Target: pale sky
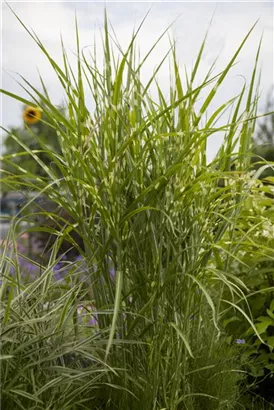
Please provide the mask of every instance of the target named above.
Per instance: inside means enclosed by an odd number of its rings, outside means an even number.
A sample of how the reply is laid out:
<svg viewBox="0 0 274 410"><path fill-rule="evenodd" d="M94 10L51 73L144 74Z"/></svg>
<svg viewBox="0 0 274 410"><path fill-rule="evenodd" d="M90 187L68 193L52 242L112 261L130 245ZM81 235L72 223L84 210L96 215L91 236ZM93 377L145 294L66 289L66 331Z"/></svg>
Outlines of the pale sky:
<svg viewBox="0 0 274 410"><path fill-rule="evenodd" d="M61 63L60 33L62 36L69 56L74 60L75 44L75 31L74 22L76 10L82 47L93 45L95 33L97 48L100 54L100 30L103 25L105 4L109 19L114 28L117 38L124 49L129 44L134 26L138 25L150 7L152 8L138 37L138 44L143 56L169 24L180 16L169 32L177 42L177 55L183 76L185 66L190 72L211 19L214 13L213 23L210 28L207 45L197 80L203 79L212 62L219 56L215 73L220 72L229 61L249 30L259 17L258 23L237 60L238 64L234 67L219 91L210 109L209 113L226 101L239 93L245 79L248 85L250 81L255 56L260 38L263 32L263 41L259 65L262 67L260 112L264 109L266 96L273 82L273 1L263 2L205 2L148 2L90 2L70 1L56 2L50 1L44 2L10 1L10 6L26 25L34 30L53 58ZM34 85L40 89L37 71L39 69L53 102L58 105L64 98L56 76L42 53L17 20L6 5L2 3L2 82L1 87L11 92L27 96L15 80L22 81L15 73L19 73ZM22 105L4 95L2 99L1 122L4 127L22 125ZM169 39L166 35L145 66L143 74L144 80L152 74L155 67L169 49ZM158 76L161 87L168 92L169 73L167 64ZM209 156L212 157L221 143L223 137L217 136L209 141Z"/></svg>

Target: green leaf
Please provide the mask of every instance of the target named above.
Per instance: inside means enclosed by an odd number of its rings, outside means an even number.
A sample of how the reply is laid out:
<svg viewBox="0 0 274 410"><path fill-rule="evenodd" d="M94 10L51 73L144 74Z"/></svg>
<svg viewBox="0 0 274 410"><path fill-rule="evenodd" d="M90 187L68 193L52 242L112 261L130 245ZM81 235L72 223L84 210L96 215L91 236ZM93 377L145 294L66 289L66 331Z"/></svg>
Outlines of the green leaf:
<svg viewBox="0 0 274 410"><path fill-rule="evenodd" d="M271 312L274 312L274 299L272 299L270 306L270 308L269 308Z"/></svg>
<svg viewBox="0 0 274 410"><path fill-rule="evenodd" d="M190 347L189 343L185 336L181 330L176 324L177 323L171 323L171 325L176 331L179 336L182 340L186 348L186 349L191 357L194 358L193 354Z"/></svg>
<svg viewBox="0 0 274 410"><path fill-rule="evenodd" d="M274 336L270 336L266 338L266 342L271 349L273 350L274 348Z"/></svg>
<svg viewBox="0 0 274 410"><path fill-rule="evenodd" d="M273 327L274 323L274 320L268 317L260 317L255 320L257 320L261 322L256 324L255 325L257 330L260 335L266 332L267 328L272 325Z"/></svg>
<svg viewBox="0 0 274 410"><path fill-rule="evenodd" d="M13 358L15 356L11 355L0 355L0 361L5 360L9 360Z"/></svg>

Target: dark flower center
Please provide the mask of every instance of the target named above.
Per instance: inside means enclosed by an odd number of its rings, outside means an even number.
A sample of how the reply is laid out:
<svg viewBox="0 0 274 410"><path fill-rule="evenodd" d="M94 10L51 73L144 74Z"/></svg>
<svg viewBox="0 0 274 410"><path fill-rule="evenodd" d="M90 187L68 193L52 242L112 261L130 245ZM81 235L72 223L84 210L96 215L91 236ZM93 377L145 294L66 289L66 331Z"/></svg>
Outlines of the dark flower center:
<svg viewBox="0 0 274 410"><path fill-rule="evenodd" d="M27 115L32 118L36 116L35 114L36 114L34 110L30 110Z"/></svg>

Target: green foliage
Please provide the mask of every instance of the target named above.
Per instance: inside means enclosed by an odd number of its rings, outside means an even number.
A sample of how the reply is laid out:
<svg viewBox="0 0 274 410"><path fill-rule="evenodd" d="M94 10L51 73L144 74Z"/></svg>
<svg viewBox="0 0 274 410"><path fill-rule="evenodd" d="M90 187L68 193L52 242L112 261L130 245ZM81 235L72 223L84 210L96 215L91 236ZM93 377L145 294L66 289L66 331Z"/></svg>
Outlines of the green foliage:
<svg viewBox="0 0 274 410"><path fill-rule="evenodd" d="M241 278L247 273L237 267L249 267L238 255L241 245L248 252L263 256L256 265L259 273L273 260L269 242L258 240L254 246L253 233L254 225L242 227L247 204L253 189L244 176L250 167L250 149L255 126L257 95L255 84L260 45L256 54L254 68L247 95L245 86L234 99L226 102L208 118L208 109L253 29L248 33L223 71L215 76L209 71L200 86L194 88L194 82L204 48L203 42L192 72L183 79L178 68L175 46L171 43L170 55L172 71L168 98L157 82L156 74L163 62L157 66L146 85L141 82L142 67L150 53L140 63L135 53L138 28L125 51L111 38L105 16L103 48L104 52L103 69L99 71L96 51L88 58L80 49L77 25L76 36L78 63L77 74L73 73L63 47L63 67L57 66L37 36L28 31L47 58L66 93L67 115L52 104L48 95L43 95L24 79L31 99L53 123L60 142L60 154L38 140L51 160L50 164L14 134L9 134L39 165L47 178L39 177L29 168L25 170L14 161L16 180L9 175L3 180L18 189L28 187L37 193L37 198L45 196L65 212L67 217L58 225L62 217L54 210L32 208L35 197L22 210L22 217L14 218L10 236L13 246L9 249L9 240L3 246L1 261L3 276L1 291L2 347L2 391L4 402L16 410L21 408L61 410L78 409L100 409L195 410L205 403L208 410L234 409L238 403L242 361L235 353L236 344L225 345L224 321L233 310L247 331L250 326L257 338L263 340L253 321L248 302L252 286ZM37 230L50 233L56 237L48 257L42 263L26 258L39 267L39 274L31 282L24 280L19 261L22 256L16 246L16 228L24 221L40 216L54 224L31 225L29 232ZM65 261L69 272L64 282L56 282L56 266L61 260L60 250L65 240L76 246L72 231L79 235L83 244L77 247L85 263L86 280L82 281L73 261ZM225 132L225 140L213 163L208 164L206 157L207 140L218 131ZM91 305L95 308L96 328L78 322L78 308ZM91 114L86 107L84 83L93 96L95 108ZM231 108L231 122L222 126L217 120L226 108ZM31 102L2 89L6 94L27 104ZM116 44L121 57L115 60L111 51ZM238 172L230 170L232 157ZM201 108L197 110L196 101L203 98ZM152 85L158 93L152 96ZM2 159L9 164L9 155ZM226 181L221 188L219 180Z"/></svg>
<svg viewBox="0 0 274 410"><path fill-rule="evenodd" d="M237 230L234 235L231 251L235 257L231 267L236 273L239 279L243 281L249 290L248 298L250 313L253 318L257 332L260 336L256 335L253 328L248 325L237 311L225 311L225 319L224 324L230 335L230 339L245 339L244 356L251 361L246 365L249 375L253 377L250 390L258 394L258 388L263 395L263 385L269 383L273 385L274 357L273 353L274 343L274 316L273 312L274 307L274 210L272 178L268 178L270 185L265 185L261 182L252 178L252 174L245 177L246 183L253 187L237 220ZM242 300L243 306L246 301Z"/></svg>

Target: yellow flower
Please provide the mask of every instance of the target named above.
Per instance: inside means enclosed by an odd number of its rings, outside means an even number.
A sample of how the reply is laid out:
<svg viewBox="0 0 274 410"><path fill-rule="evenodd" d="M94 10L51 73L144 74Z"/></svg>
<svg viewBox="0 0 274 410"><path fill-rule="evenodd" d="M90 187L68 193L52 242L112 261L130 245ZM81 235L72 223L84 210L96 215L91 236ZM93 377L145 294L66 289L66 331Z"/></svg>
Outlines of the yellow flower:
<svg viewBox="0 0 274 410"><path fill-rule="evenodd" d="M34 124L38 122L41 118L41 111L39 108L31 107L33 106L28 106L25 110L23 114L23 118L26 124Z"/></svg>

